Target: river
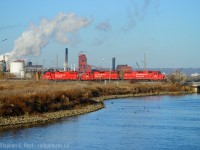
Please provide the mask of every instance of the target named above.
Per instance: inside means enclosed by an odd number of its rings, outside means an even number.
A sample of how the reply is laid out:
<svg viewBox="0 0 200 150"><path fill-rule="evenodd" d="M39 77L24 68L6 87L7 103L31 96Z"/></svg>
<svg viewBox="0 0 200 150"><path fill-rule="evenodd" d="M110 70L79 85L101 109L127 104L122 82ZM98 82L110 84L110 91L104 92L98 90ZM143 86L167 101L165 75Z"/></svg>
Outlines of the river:
<svg viewBox="0 0 200 150"><path fill-rule="evenodd" d="M134 149L138 150L155 149L172 149L189 150L200 149L200 95L185 95L183 96L156 96L132 98L114 99L105 101L105 108L98 111L83 115L74 117L66 118L50 124L31 127L14 129L0 132L0 149L58 149L64 149L81 150L85 149L112 150Z"/></svg>

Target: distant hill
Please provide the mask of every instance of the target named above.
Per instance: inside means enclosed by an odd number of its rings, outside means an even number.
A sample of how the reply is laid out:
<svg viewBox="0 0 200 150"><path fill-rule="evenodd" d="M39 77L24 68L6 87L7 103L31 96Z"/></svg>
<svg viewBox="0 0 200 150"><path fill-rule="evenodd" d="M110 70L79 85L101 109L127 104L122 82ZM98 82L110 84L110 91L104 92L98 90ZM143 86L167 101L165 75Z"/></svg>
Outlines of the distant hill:
<svg viewBox="0 0 200 150"><path fill-rule="evenodd" d="M148 68L148 70L159 70L163 73L169 74L175 71L175 70L179 70L184 73L188 75L190 75L196 73L200 74L200 68Z"/></svg>

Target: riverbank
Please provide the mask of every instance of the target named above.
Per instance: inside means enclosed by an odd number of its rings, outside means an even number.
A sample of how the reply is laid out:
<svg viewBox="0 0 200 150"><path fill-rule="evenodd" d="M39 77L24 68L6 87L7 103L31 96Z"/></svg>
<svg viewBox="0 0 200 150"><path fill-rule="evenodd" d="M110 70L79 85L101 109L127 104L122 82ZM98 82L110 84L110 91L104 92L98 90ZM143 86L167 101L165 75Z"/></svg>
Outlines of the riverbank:
<svg viewBox="0 0 200 150"><path fill-rule="evenodd" d="M56 112L52 112L36 115L26 115L11 117L0 117L1 122L0 123L0 130L2 130L8 128L14 128L28 125L29 126L38 124L42 124L58 120L59 119L66 117L69 117L81 115L99 110L103 108L104 108L103 100L114 99L132 97L142 97L146 96L165 95L177 95L188 94L190 93L174 92L160 92L162 93L135 94L117 95L102 96L97 98L93 98L94 102L95 101L99 103L90 105L86 106L83 106L83 107L79 109L69 110L64 110Z"/></svg>
<svg viewBox="0 0 200 150"><path fill-rule="evenodd" d="M170 94L172 95L193 93L191 87L173 85L168 83L140 83L118 82L113 82L105 84L101 82L102 83L86 82L66 82L62 83L52 82L38 82L34 83L29 81L30 82L15 83L11 82L10 83L1 84L0 93L0 127L4 128L7 126L19 126L29 124L38 124L47 122L61 118L83 114L98 110L104 107L103 104L103 100L107 99L116 98L143 96L162 95Z"/></svg>
<svg viewBox="0 0 200 150"><path fill-rule="evenodd" d="M195 92L160 92L156 93L150 93L134 94L118 95L113 95L103 96L95 98L92 99L95 100L97 102L102 102L106 100L113 99L117 99L131 97L142 97L151 96L155 96L170 95L181 95L188 94L192 94Z"/></svg>
<svg viewBox="0 0 200 150"><path fill-rule="evenodd" d="M69 110L64 110L56 112L51 112L38 115L25 115L12 117L8 117L6 118L0 117L1 122L0 123L0 130L2 130L6 128L11 128L23 126L27 125L31 125L47 123L51 121L54 121L61 118L74 116L86 114L87 113L96 111L100 109L104 108L104 107L103 103L99 103L97 104L89 105L79 109Z"/></svg>

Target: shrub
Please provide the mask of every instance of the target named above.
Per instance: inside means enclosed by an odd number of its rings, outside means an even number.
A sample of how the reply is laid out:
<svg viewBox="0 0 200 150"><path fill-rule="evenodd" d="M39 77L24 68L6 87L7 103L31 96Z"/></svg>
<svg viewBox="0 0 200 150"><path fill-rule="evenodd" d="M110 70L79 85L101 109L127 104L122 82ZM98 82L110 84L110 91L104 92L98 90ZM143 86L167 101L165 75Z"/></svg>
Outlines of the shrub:
<svg viewBox="0 0 200 150"><path fill-rule="evenodd" d="M185 84L186 80L187 80L187 76L183 73L179 71L174 71L174 72L170 74L167 76L167 80L172 83L181 85Z"/></svg>

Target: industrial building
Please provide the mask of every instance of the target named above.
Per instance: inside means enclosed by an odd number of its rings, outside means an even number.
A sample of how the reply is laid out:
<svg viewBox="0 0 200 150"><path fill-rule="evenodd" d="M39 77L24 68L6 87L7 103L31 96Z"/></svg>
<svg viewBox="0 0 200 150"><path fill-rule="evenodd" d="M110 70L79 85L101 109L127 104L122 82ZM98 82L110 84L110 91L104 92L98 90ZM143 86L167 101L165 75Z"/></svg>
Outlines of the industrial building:
<svg viewBox="0 0 200 150"><path fill-rule="evenodd" d="M109 69L105 69L97 67L93 65L89 65L87 61L87 56L83 53L79 53L78 58L78 68L76 71L75 67L70 69L68 61L68 48L65 48L65 52L64 65L63 69L57 69L59 68L47 70L41 65L33 65L32 62L25 63L25 60L19 60L13 61L9 63L9 69L7 69L8 72L13 75L14 78L20 78L22 79L33 78L37 77L37 79L41 77L38 77L40 74L43 79L52 80L89 80L93 81L98 80L149 80L161 80L165 79L165 75L160 73L160 71L144 70L136 71L138 70L133 70L131 66L125 65L117 65L117 68L116 65L116 58L112 58L112 65ZM1 60L0 65L0 72L5 72L6 70L6 62Z"/></svg>

